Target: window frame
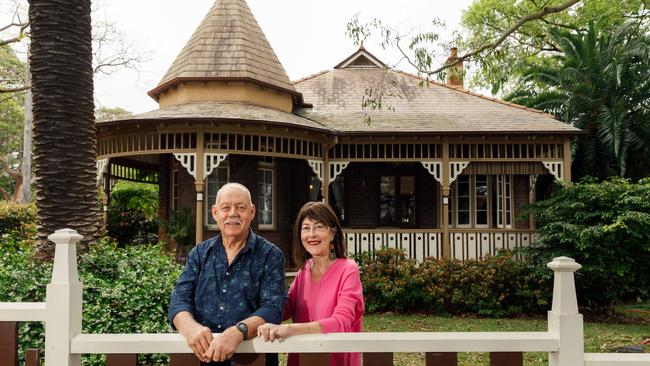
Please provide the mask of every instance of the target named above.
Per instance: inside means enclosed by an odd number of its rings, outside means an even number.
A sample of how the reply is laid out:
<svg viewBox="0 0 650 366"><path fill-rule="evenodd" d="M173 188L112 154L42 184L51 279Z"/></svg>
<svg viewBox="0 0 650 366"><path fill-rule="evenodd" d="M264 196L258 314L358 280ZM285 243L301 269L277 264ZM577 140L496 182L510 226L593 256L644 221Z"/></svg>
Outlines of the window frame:
<svg viewBox="0 0 650 366"><path fill-rule="evenodd" d="M212 207L215 203L216 195L212 198L208 195L209 183L210 176L219 169L226 169L226 179L225 184L230 182L230 169L229 158L227 158L220 163L218 167L215 167L211 174L205 177L204 192L204 211L203 224L207 229L212 230L219 230L218 224L216 223L213 224L209 221L212 216Z"/></svg>
<svg viewBox="0 0 650 366"><path fill-rule="evenodd" d="M276 222L277 224L276 215L277 206L276 202L277 198L276 176L275 172L276 172L275 160L271 156L271 161L262 161L258 162L257 173L257 196L255 201L256 203L256 215L258 222L258 230L276 230ZM261 171L271 171L271 199L272 203L271 212L271 224L260 224L259 205L259 200L261 197L259 190L259 175Z"/></svg>
<svg viewBox="0 0 650 366"><path fill-rule="evenodd" d="M378 203L377 218L377 227L386 228L415 228L418 226L417 203L418 200L417 195L417 188L418 179L417 173L406 170L403 172L399 172L391 174L386 174L380 173L377 177L377 199ZM395 209L396 225L392 225L382 224L381 219L381 181L382 177L393 177L395 180ZM413 177L414 189L413 195L414 199L413 216L413 224L405 224L401 223L402 211L400 200L401 190L401 183L402 177Z"/></svg>

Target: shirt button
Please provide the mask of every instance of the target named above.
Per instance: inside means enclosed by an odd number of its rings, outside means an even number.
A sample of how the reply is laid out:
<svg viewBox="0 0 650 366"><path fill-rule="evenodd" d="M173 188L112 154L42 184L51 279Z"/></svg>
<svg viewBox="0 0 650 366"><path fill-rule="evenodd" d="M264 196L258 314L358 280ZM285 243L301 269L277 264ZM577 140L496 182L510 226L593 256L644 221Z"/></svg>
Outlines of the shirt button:
<svg viewBox="0 0 650 366"><path fill-rule="evenodd" d="M224 310L224 307L222 306L219 307L220 310Z"/></svg>
<svg viewBox="0 0 650 366"><path fill-rule="evenodd" d="M224 289L222 291L223 293L227 293L225 292L228 290Z"/></svg>
<svg viewBox="0 0 650 366"><path fill-rule="evenodd" d="M217 328L221 329L221 325L218 325Z"/></svg>
<svg viewBox="0 0 650 366"><path fill-rule="evenodd" d="M224 273L227 275L225 276L229 276L229 272Z"/></svg>

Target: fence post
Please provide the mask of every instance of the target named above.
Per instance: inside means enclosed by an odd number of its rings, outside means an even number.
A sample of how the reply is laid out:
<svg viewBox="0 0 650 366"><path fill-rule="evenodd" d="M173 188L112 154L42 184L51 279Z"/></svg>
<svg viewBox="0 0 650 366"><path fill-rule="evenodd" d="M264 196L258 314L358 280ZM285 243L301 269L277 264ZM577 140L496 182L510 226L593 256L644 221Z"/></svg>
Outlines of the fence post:
<svg viewBox="0 0 650 366"><path fill-rule="evenodd" d="M80 355L74 355L70 353L71 339L81 333L82 315L82 285L79 281L77 270L76 245L83 237L74 230L70 229L61 229L47 237L56 244L55 251L55 256L51 281L47 286L46 291L45 351L45 366L80 366Z"/></svg>
<svg viewBox="0 0 650 366"><path fill-rule="evenodd" d="M552 309L548 313L548 331L555 334L559 337L559 352L553 352L549 353L549 366L569 366L584 365L584 348L583 317L578 311L577 301L574 277L574 272L581 268L580 264L576 263L574 259L566 257L558 257L546 265L554 271L554 281Z"/></svg>

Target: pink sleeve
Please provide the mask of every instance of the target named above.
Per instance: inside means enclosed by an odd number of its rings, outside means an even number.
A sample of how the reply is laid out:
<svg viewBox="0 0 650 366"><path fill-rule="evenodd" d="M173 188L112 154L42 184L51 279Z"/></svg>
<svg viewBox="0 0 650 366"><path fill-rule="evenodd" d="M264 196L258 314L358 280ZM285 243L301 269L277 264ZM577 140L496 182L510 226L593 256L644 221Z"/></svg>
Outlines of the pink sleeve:
<svg viewBox="0 0 650 366"><path fill-rule="evenodd" d="M282 320L286 320L292 318L294 314L297 297L297 290L299 287L299 282L302 281L303 273L304 271L300 270L296 276L296 277L292 283L288 292L288 298L286 303L285 303Z"/></svg>
<svg viewBox="0 0 650 366"><path fill-rule="evenodd" d="M320 320L322 333L347 332L353 331L352 326L360 319L363 314L364 308L364 303L359 271L357 264L350 260L342 272L342 282L339 293L337 294L338 302L330 318Z"/></svg>

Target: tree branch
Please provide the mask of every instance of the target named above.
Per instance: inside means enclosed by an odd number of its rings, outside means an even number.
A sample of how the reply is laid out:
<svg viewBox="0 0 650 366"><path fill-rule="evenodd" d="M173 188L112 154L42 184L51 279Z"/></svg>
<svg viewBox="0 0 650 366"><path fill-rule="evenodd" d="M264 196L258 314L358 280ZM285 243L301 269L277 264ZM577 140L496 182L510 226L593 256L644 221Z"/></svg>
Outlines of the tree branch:
<svg viewBox="0 0 650 366"><path fill-rule="evenodd" d="M505 41L509 36L526 23L535 20L541 19L547 15L563 11L580 2L582 0L569 0L558 6L554 7L544 7L541 11L522 17L512 26L503 33L497 40L483 45L478 48L447 62L442 66L433 70L420 70L418 67L418 71L429 76L436 74L476 55L486 50L495 48Z"/></svg>
<svg viewBox="0 0 650 366"><path fill-rule="evenodd" d="M10 87L0 87L0 94L21 92L28 90L31 88L31 85L22 85L24 86Z"/></svg>

